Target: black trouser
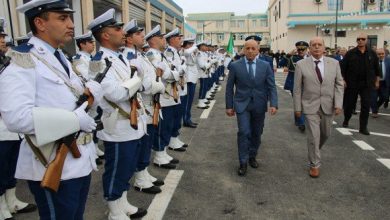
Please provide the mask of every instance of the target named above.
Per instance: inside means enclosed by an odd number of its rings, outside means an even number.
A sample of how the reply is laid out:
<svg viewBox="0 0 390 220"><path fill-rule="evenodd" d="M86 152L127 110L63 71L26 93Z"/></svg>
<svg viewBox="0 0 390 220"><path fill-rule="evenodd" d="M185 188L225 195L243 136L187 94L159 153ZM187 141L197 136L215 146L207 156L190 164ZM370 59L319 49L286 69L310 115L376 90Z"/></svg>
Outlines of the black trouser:
<svg viewBox="0 0 390 220"><path fill-rule="evenodd" d="M345 90L344 97L344 121L348 122L350 119L352 115L353 109L356 104L358 96L359 94L361 98L361 110L359 119L360 123L360 129L366 129L367 127L369 114L370 106L370 98L372 90L372 89L368 87L356 88L348 88L348 86Z"/></svg>

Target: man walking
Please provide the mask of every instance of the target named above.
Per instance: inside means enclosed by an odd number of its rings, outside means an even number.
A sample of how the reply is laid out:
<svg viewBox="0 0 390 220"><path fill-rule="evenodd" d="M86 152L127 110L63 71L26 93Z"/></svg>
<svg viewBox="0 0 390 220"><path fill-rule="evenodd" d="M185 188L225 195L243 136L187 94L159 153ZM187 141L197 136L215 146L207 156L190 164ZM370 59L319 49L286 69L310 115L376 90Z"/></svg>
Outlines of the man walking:
<svg viewBox="0 0 390 220"><path fill-rule="evenodd" d="M323 38L315 37L310 42L310 51L311 57L305 59L297 62L294 78L294 95L293 95L295 115L299 117L304 114L308 130L307 135L308 155L310 166L310 176L314 178L319 177L320 157L320 150L329 136L334 114L337 115L341 113L343 97L343 83L339 64L337 60L323 56L325 50Z"/></svg>
<svg viewBox="0 0 390 220"><path fill-rule="evenodd" d="M352 112L357 100L359 94L361 98L361 110L359 119L360 123L359 132L365 135L369 135L370 134L367 128L370 104L370 98L373 88L379 89L379 81L380 73L378 57L374 51L367 46L367 34L363 33L357 37L357 47L354 48L347 52L341 64L341 72L345 81L346 90L345 88L344 118L343 127L348 127Z"/></svg>
<svg viewBox="0 0 390 220"><path fill-rule="evenodd" d="M268 63L262 61L256 58L259 50L259 46L255 40L247 40L244 45L244 58L232 63L229 74L226 89L226 114L231 117L237 113L238 130L237 144L238 142L239 160L240 166L238 170L238 175L243 176L246 174L248 161L252 168L257 168L258 164L256 160L257 153L261 142L261 136L263 131L265 115L267 108L267 102L270 101L270 106L269 111L271 115L275 115L277 111L277 92L274 78L274 74Z"/></svg>

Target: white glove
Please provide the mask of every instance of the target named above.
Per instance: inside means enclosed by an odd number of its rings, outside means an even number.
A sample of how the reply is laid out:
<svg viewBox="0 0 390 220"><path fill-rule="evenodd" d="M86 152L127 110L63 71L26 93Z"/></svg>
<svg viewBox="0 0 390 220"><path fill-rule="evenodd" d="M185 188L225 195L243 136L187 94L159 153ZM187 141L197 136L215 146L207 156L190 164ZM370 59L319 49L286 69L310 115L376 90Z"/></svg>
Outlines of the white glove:
<svg viewBox="0 0 390 220"><path fill-rule="evenodd" d="M88 102L84 102L80 107L73 111L77 116L79 120L80 130L87 132L91 132L96 129L97 124L95 122L93 118L88 115L89 114L85 112L86 107L88 106Z"/></svg>
<svg viewBox="0 0 390 220"><path fill-rule="evenodd" d="M92 94L94 98L94 105L99 105L103 98L103 91L101 86L98 82L90 80L85 85L90 91Z"/></svg>
<svg viewBox="0 0 390 220"><path fill-rule="evenodd" d="M135 66L137 69L137 74L139 78L143 79L144 75L144 73L143 73L141 65L138 59L132 59L131 61L130 59L130 64L131 66Z"/></svg>
<svg viewBox="0 0 390 220"><path fill-rule="evenodd" d="M165 90L165 86L164 85L161 81L160 79L159 82L153 81L152 82L152 90L151 92L153 95L158 93L163 94L164 94Z"/></svg>
<svg viewBox="0 0 390 220"><path fill-rule="evenodd" d="M142 86L142 82L140 78L136 75L134 75L133 78L129 79L121 84L121 86L127 88L129 91L129 95L130 97L134 95L139 89Z"/></svg>

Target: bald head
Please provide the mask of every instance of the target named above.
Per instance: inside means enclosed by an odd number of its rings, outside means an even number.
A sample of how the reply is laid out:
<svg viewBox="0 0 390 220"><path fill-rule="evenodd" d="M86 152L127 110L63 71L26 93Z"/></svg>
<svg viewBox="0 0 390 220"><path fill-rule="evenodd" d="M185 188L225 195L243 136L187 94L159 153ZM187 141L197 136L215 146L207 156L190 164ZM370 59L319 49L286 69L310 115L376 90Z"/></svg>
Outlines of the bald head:
<svg viewBox="0 0 390 220"><path fill-rule="evenodd" d="M365 33L360 33L357 37L357 47L360 48L364 48L366 47L368 35Z"/></svg>
<svg viewBox="0 0 390 220"><path fill-rule="evenodd" d="M325 46L324 41L321 37L315 37L310 40L309 49L310 53L314 58L319 59L322 57L325 50Z"/></svg>
<svg viewBox="0 0 390 220"><path fill-rule="evenodd" d="M378 56L381 61L384 60L385 56L385 52L384 48L378 48L376 51L376 52Z"/></svg>
<svg viewBox="0 0 390 220"><path fill-rule="evenodd" d="M254 60L258 54L259 50L259 46L257 42L254 40L249 40L244 43L244 53L247 59L250 60Z"/></svg>

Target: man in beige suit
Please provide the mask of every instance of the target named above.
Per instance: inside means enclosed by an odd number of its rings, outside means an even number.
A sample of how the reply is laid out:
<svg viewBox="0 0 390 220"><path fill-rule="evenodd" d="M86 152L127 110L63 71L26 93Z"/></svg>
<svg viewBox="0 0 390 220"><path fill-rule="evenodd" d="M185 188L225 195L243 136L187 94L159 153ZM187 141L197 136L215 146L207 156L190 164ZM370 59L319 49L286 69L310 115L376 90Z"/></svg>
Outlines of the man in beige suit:
<svg viewBox="0 0 390 220"><path fill-rule="evenodd" d="M329 136L331 129L334 114L337 115L341 113L343 97L343 81L338 61L332 58L322 56L325 49L323 38L315 37L310 42L309 48L311 56L301 61L297 62L294 79L294 108L297 118L303 113L306 119L306 126L308 129L307 135L308 155L310 166L310 176L314 178L319 177L320 157L320 150Z"/></svg>

